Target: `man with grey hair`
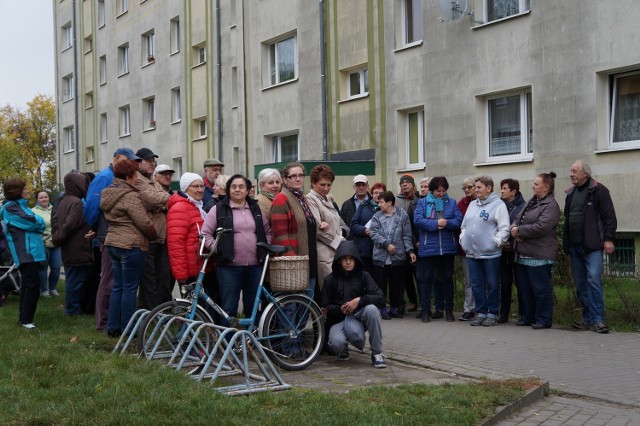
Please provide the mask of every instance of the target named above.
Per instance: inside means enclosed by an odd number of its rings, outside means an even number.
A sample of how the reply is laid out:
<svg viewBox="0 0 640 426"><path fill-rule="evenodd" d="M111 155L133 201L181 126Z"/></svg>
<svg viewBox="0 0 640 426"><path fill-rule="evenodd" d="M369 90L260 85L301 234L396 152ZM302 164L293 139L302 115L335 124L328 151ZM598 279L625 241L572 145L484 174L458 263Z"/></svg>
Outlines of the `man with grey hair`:
<svg viewBox="0 0 640 426"><path fill-rule="evenodd" d="M608 189L592 177L589 165L581 159L572 164L569 175L573 186L566 191L567 195L564 210L564 219L563 248L571 257L571 265L577 296L583 310L582 320L572 323L572 327L583 330L590 329L595 332L605 334L609 331L604 321L604 307L603 290L601 277L603 256L603 251L609 255L613 253L617 221L614 206Z"/></svg>

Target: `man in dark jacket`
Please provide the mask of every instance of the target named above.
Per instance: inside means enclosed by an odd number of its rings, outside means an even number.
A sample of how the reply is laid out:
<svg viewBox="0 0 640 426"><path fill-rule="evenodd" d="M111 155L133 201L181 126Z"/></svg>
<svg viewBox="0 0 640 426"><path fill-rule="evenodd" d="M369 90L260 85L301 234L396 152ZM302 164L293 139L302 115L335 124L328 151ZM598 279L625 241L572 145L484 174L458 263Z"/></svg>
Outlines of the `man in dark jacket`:
<svg viewBox="0 0 640 426"><path fill-rule="evenodd" d="M344 241L337 247L332 268L332 273L325 278L322 293L322 306L327 309L327 324L330 328L328 344L329 348L336 352L339 360L349 360L348 343L363 351L365 341L365 331L369 331L369 341L372 352L371 358L373 366L377 368L386 368L385 358L382 352L381 316L380 310L386 302L382 292L368 273L362 270L362 263L357 246L353 241Z"/></svg>
<svg viewBox="0 0 640 426"><path fill-rule="evenodd" d="M370 199L368 179L365 175L360 174L353 177L353 184L354 192L353 196L346 200L342 205L339 212L341 217L345 224L350 225L355 214L359 206L366 203ZM353 235L349 235L349 239L353 239Z"/></svg>
<svg viewBox="0 0 640 426"><path fill-rule="evenodd" d="M613 253L617 221L614 206L608 189L591 177L590 165L579 159L572 166L569 175L573 186L567 190L564 215L563 249L571 255L572 271L578 299L583 308L582 320L572 323L572 327L583 330L590 329L595 332L603 334L609 333L604 321L604 305L601 275L603 251L609 255Z"/></svg>

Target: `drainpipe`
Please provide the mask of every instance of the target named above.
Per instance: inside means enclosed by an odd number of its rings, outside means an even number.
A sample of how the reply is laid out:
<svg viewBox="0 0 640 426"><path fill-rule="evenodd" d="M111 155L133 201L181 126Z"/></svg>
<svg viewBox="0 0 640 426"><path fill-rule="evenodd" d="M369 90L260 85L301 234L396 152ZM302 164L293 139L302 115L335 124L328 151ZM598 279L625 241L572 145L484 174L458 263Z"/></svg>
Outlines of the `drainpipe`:
<svg viewBox="0 0 640 426"><path fill-rule="evenodd" d="M221 92L222 88L221 73L221 41L220 18L220 0L216 0L216 65L217 113L217 139L216 156L220 161L224 162L222 149L223 145L222 140L223 133L222 126L223 119L222 112L222 96Z"/></svg>
<svg viewBox="0 0 640 426"><path fill-rule="evenodd" d="M79 125L79 104L78 81L78 64L77 39L76 35L78 30L76 16L76 0L72 0L72 23L73 31L72 35L73 39L73 57L74 65L73 63L74 73L73 83L74 93L74 128L75 150L75 169L79 171L80 169L80 148Z"/></svg>
<svg viewBox="0 0 640 426"><path fill-rule="evenodd" d="M324 0L319 0L319 14L320 36L320 55L321 89L322 126L322 157L323 161L328 161L327 119L327 106L326 81L325 48L325 36L324 29L325 25L324 12Z"/></svg>

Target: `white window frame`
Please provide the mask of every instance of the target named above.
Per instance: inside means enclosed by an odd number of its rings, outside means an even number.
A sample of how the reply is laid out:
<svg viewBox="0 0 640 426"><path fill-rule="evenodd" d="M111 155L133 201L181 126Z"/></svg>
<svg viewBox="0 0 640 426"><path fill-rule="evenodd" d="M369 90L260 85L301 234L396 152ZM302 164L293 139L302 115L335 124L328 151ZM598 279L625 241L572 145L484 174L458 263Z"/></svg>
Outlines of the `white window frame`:
<svg viewBox="0 0 640 426"><path fill-rule="evenodd" d="M98 0L97 7L97 22L98 28L103 28L106 24L106 15L105 0Z"/></svg>
<svg viewBox="0 0 640 426"><path fill-rule="evenodd" d="M61 27L62 37L62 49L63 51L72 47L73 45L73 28L71 22L68 23Z"/></svg>
<svg viewBox="0 0 640 426"><path fill-rule="evenodd" d="M171 117L172 123L176 123L181 121L182 116L181 105L181 96L180 87L176 87L171 90Z"/></svg>
<svg viewBox="0 0 640 426"><path fill-rule="evenodd" d="M486 160L489 162L519 160L528 160L533 158L533 140L529 130L530 125L529 121L533 121L532 112L530 110L532 103L532 92L530 88L521 90L503 93L498 95L487 96L484 101L485 117L485 129L486 127L485 138ZM520 152L512 154L492 154L491 143L491 129L490 102L513 96L518 96L520 113L519 115L520 147Z"/></svg>
<svg viewBox="0 0 640 426"><path fill-rule="evenodd" d="M94 36L90 35L84 38L84 52L85 54L90 53L93 49L93 37Z"/></svg>
<svg viewBox="0 0 640 426"><path fill-rule="evenodd" d="M129 44L127 43L118 47L118 65L119 77L127 74L130 72L129 51Z"/></svg>
<svg viewBox="0 0 640 426"><path fill-rule="evenodd" d="M178 53L180 50L180 44L181 40L180 31L180 20L178 16L170 20L170 54Z"/></svg>
<svg viewBox="0 0 640 426"><path fill-rule="evenodd" d="M207 138L207 131L208 129L206 117L202 117L200 118L194 119L194 126L195 140L203 139Z"/></svg>
<svg viewBox="0 0 640 426"><path fill-rule="evenodd" d="M127 12L128 10L128 0L116 0L116 17L121 15Z"/></svg>
<svg viewBox="0 0 640 426"><path fill-rule="evenodd" d="M149 64L155 62L155 34L154 30L151 30L146 33L142 35L142 60L143 66Z"/></svg>
<svg viewBox="0 0 640 426"><path fill-rule="evenodd" d="M349 71L347 77L347 99L354 99L364 97L368 95L369 93L368 68L361 68L355 70ZM351 77L356 74L358 78L358 84L356 88L353 87ZM356 89L358 91L354 94L352 89Z"/></svg>
<svg viewBox="0 0 640 426"><path fill-rule="evenodd" d="M107 66L106 55L104 55L99 58L99 73L100 85L103 85L107 83Z"/></svg>
<svg viewBox="0 0 640 426"><path fill-rule="evenodd" d="M402 38L404 46L410 46L421 43L423 40L424 34L423 11L422 0L402 0ZM415 27L417 23L419 26Z"/></svg>
<svg viewBox="0 0 640 426"><path fill-rule="evenodd" d="M530 10L530 0L483 0L483 11L485 19L485 23L497 21L522 14ZM512 2L517 3L518 10L516 12L510 13L500 17L489 19L489 12L491 5L497 2Z"/></svg>
<svg viewBox="0 0 640 426"><path fill-rule="evenodd" d="M300 142L299 133L295 132L294 133L290 133L274 135L270 137L270 144L271 162L275 163L280 162L286 162L299 161L300 153ZM296 153L295 158L291 157L287 158L283 158L283 139L291 137L292 136L296 136Z"/></svg>
<svg viewBox="0 0 640 426"><path fill-rule="evenodd" d="M94 100L93 90L85 93L85 101L84 108L87 109L93 108Z"/></svg>
<svg viewBox="0 0 640 426"><path fill-rule="evenodd" d="M143 107L142 116L144 117L143 126L143 130L151 130L156 128L156 112L155 97L154 96L143 99Z"/></svg>
<svg viewBox="0 0 640 426"><path fill-rule="evenodd" d="M62 86L63 88L63 103L74 99L75 95L74 78L72 73L62 78L63 82Z"/></svg>
<svg viewBox="0 0 640 426"><path fill-rule="evenodd" d="M425 136L424 113L424 109L416 109L412 110L404 111L405 129L404 127L405 157L405 164L408 169L425 167ZM412 161L412 143L411 124L413 115L415 118L417 126L416 136L417 152L417 161Z"/></svg>
<svg viewBox="0 0 640 426"><path fill-rule="evenodd" d="M74 126L68 126L63 129L63 133L64 141L65 152L70 152L75 151L76 146L75 143L75 137Z"/></svg>
<svg viewBox="0 0 640 426"><path fill-rule="evenodd" d="M200 64L205 64L207 59L206 50L206 44L202 44L194 46L195 54L195 66L202 65Z"/></svg>
<svg viewBox="0 0 640 426"><path fill-rule="evenodd" d="M119 137L126 137L131 135L131 124L130 105L124 105L119 108Z"/></svg>
<svg viewBox="0 0 640 426"><path fill-rule="evenodd" d="M89 147L85 147L84 152L85 150L85 163L92 163L95 161L94 154L94 147L92 146L87 146Z"/></svg>
<svg viewBox="0 0 640 426"><path fill-rule="evenodd" d="M298 77L298 59L297 38L297 34L289 35L267 44L267 53L268 63L267 65L268 77L267 81L269 86L273 86L285 83L291 81L295 81ZM279 64L279 53L278 46L282 43L289 41L289 40L293 40L293 75L289 78L285 79L281 79L281 72Z"/></svg>
<svg viewBox="0 0 640 426"><path fill-rule="evenodd" d="M100 114L100 142L105 144L108 140L108 118L107 113L104 113Z"/></svg>
<svg viewBox="0 0 640 426"><path fill-rule="evenodd" d="M618 74L612 76L613 89L611 92L611 97L610 101L611 109L609 125L609 148L622 149L640 147L640 134L638 135L638 139L630 140L623 140L617 141L613 139L617 137L616 126L616 117L618 111L619 81L624 78L633 77L640 79L640 70L635 70L635 71ZM640 126L640 111L638 111L638 119L634 120L636 127ZM638 96L640 99L640 90Z"/></svg>

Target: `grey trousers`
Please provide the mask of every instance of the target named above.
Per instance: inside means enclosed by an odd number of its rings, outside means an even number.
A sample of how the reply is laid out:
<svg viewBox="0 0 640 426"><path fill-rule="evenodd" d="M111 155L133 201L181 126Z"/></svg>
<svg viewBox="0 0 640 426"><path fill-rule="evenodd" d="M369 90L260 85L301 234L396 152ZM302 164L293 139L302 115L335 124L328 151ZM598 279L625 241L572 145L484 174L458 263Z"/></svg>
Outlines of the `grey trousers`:
<svg viewBox="0 0 640 426"><path fill-rule="evenodd" d="M465 295L463 308L465 313L471 312L475 312L475 302L472 289L469 275L468 262L467 258L465 256L461 256L462 266L464 278L464 291Z"/></svg>
<svg viewBox="0 0 640 426"><path fill-rule="evenodd" d="M382 353L382 344L381 317L379 309L374 305L366 305L366 306L352 315L347 315L343 321L332 326L329 332L329 339L328 344L331 349L338 353L345 351L350 343L358 349L363 351L365 340L365 331L369 331L369 342L373 354L378 354Z"/></svg>

